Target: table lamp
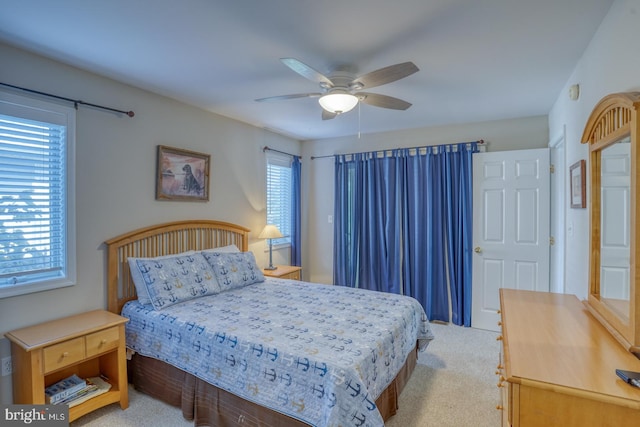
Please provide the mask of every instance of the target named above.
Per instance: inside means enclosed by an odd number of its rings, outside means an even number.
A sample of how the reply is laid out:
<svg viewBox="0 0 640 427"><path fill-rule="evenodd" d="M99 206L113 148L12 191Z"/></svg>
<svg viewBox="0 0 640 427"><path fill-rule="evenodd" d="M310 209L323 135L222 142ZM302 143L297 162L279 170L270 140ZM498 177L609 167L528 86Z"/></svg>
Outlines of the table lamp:
<svg viewBox="0 0 640 427"><path fill-rule="evenodd" d="M284 237L279 230L276 225L271 224L267 224L261 232L258 238L265 239L269 239L269 266L264 269L269 270L274 270L278 268L272 265L272 240L276 238L280 238Z"/></svg>

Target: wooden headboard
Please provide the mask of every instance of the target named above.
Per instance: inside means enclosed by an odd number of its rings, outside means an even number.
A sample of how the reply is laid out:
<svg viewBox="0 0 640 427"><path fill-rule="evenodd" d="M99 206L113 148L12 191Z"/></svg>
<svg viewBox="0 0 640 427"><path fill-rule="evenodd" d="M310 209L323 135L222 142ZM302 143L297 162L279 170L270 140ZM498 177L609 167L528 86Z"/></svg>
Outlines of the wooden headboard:
<svg viewBox="0 0 640 427"><path fill-rule="evenodd" d="M191 250L202 250L234 244L242 251L248 251L249 229L232 223L209 220L189 220L165 223L139 229L124 234L106 241L107 249L107 294L109 311L119 314L123 306L127 301L136 299L136 292L127 261L129 257L152 257L175 254Z"/></svg>

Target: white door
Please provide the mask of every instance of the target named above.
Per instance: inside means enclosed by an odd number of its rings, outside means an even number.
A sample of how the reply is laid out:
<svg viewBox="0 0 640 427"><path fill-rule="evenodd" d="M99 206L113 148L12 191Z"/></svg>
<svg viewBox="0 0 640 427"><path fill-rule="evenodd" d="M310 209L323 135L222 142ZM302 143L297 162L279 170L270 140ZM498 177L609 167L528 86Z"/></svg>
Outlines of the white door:
<svg viewBox="0 0 640 427"><path fill-rule="evenodd" d="M550 235L554 242L550 246L550 281L549 290L552 292L561 293L565 293L565 220L566 210L569 203L565 198L566 190L566 181L567 175L565 165L565 133L564 130L561 134L550 142L550 167L551 171L550 180Z"/></svg>
<svg viewBox="0 0 640 427"><path fill-rule="evenodd" d="M479 153L473 155L473 234L474 248L472 274L472 327L498 331L499 288L507 288L544 291L549 291L549 243L550 191L549 148L540 149Z"/></svg>

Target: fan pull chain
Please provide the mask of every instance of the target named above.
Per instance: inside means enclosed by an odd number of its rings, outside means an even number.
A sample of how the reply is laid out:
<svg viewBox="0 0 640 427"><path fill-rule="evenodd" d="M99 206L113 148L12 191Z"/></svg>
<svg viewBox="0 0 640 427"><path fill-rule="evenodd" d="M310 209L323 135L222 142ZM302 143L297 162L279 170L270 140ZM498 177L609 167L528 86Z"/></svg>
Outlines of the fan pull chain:
<svg viewBox="0 0 640 427"><path fill-rule="evenodd" d="M358 139L362 138L361 137L361 102L358 102Z"/></svg>

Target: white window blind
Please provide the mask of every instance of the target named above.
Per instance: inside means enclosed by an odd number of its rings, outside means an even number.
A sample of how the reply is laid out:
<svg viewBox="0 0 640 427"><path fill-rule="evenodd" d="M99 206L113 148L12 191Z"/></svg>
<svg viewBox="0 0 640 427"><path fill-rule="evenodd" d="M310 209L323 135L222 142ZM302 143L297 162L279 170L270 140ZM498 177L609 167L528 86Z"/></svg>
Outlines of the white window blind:
<svg viewBox="0 0 640 427"><path fill-rule="evenodd" d="M69 147L68 122L70 109L56 106L65 110L63 114L38 108L6 102L7 97L0 98L0 297L10 296L72 284L75 279L75 256L72 224L73 214L69 208L73 199L69 197ZM27 99L25 105L33 101ZM13 115L1 114L7 112Z"/></svg>
<svg viewBox="0 0 640 427"><path fill-rule="evenodd" d="M267 156L267 224L272 224L276 225L284 237L280 239L274 239L272 244L290 244L291 240L291 232L292 224L291 220L292 210L292 179L291 158L288 156L278 155L270 152Z"/></svg>

